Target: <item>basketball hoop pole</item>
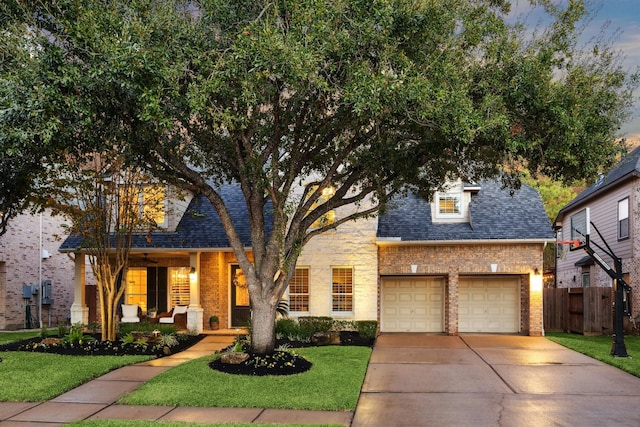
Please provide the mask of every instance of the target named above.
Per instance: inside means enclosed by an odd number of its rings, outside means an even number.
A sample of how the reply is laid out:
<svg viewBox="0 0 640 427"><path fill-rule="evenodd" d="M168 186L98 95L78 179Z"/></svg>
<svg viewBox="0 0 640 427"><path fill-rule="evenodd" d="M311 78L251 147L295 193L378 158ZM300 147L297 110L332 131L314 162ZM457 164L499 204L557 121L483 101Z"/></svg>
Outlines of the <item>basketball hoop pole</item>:
<svg viewBox="0 0 640 427"><path fill-rule="evenodd" d="M624 316L625 312L624 305L624 296L625 290L630 286L624 281L622 270L622 260L613 253L610 248L593 223L592 225L609 250L608 251L596 244L595 245L613 259L614 263L614 269L610 266L595 252L591 246L588 233L585 237L585 243L583 248L587 253L615 282L615 304L614 311L615 315L614 320L614 339L612 344L611 355L619 357L628 357L624 339Z"/></svg>

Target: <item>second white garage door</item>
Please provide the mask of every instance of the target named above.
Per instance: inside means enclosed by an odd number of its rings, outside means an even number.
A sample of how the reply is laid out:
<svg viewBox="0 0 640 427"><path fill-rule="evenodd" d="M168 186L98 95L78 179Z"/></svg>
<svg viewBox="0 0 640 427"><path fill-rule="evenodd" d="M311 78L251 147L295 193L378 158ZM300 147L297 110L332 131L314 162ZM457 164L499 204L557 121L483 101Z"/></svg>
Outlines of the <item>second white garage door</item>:
<svg viewBox="0 0 640 427"><path fill-rule="evenodd" d="M459 297L458 301L459 323L459 332L513 333L519 332L519 306L519 280L515 278L507 278L490 277L486 278L459 278Z"/></svg>
<svg viewBox="0 0 640 427"><path fill-rule="evenodd" d="M444 294L444 278L433 278L413 277L411 278L386 278L382 280L381 332L443 332Z"/></svg>

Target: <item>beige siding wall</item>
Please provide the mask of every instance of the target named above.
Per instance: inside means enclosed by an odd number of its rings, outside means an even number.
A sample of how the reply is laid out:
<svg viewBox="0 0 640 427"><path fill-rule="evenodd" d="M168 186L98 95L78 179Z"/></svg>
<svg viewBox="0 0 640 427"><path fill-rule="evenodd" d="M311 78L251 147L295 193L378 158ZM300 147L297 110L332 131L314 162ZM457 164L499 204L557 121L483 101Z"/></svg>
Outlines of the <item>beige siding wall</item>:
<svg viewBox="0 0 640 427"><path fill-rule="evenodd" d="M38 299L34 297L29 301L22 298L23 284L37 284L40 278L39 271L41 258L39 249L40 233L40 215L23 214L11 221L7 233L0 238L0 329L15 329L24 327L25 319L26 301L31 305L31 314L39 321ZM70 312L73 296L74 263L66 254L58 253L58 248L67 231L62 226L64 220L60 217L51 217L46 211L42 216L42 246L50 256L42 261L42 280L51 280L53 304L43 307L41 318L45 326L56 327L59 322L66 322Z"/></svg>

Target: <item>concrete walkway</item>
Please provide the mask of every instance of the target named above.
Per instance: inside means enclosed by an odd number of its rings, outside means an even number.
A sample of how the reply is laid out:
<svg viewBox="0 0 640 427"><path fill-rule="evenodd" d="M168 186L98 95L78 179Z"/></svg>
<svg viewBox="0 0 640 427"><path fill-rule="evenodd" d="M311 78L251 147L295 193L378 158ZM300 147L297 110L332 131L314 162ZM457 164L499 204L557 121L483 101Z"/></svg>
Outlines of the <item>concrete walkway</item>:
<svg viewBox="0 0 640 427"><path fill-rule="evenodd" d="M162 406L131 406L114 404L121 396L135 389L148 380L172 367L184 362L209 355L230 345L235 340L235 335L209 335L198 343L185 351L170 356L120 368L46 402L37 403L11 402L0 402L0 427L18 426L23 427L35 426L46 427L61 426L73 421L89 419L133 419L153 421L222 422L268 423L337 424L348 426L353 416L353 412L281 410L277 409L205 408Z"/></svg>
<svg viewBox="0 0 640 427"><path fill-rule="evenodd" d="M464 335L456 337L419 334L388 334L378 337L367 372L352 426L609 426L640 426L640 379L615 368L560 346L544 338L494 335Z"/></svg>

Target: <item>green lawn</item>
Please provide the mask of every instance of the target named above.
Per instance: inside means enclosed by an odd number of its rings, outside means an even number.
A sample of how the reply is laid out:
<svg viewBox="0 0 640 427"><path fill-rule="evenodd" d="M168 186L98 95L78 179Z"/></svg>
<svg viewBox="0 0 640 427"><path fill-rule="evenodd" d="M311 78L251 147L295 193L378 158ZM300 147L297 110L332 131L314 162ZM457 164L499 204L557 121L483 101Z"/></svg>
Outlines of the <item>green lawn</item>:
<svg viewBox="0 0 640 427"><path fill-rule="evenodd" d="M26 331L12 332L0 332L0 344L27 339L33 338L39 336L40 336L41 331Z"/></svg>
<svg viewBox="0 0 640 427"><path fill-rule="evenodd" d="M625 346L630 357L615 357L610 354L613 340L611 336L585 336L576 334L549 332L546 334L547 338L564 346L621 369L634 375L640 377L640 336L625 336Z"/></svg>
<svg viewBox="0 0 640 427"><path fill-rule="evenodd" d="M182 364L157 376L130 394L122 398L118 403L136 405L165 405L215 407L244 407L331 410L354 410L358 399L371 352L370 347L344 346L328 346L295 349L296 353L300 354L313 363L313 367L305 373L287 376L274 376L254 377L221 373L210 368L208 364L215 356L206 357Z"/></svg>
<svg viewBox="0 0 640 427"><path fill-rule="evenodd" d="M119 367L151 359L147 356L67 356L51 354L26 352L0 352L0 385L0 401L28 401L35 402L48 400Z"/></svg>

